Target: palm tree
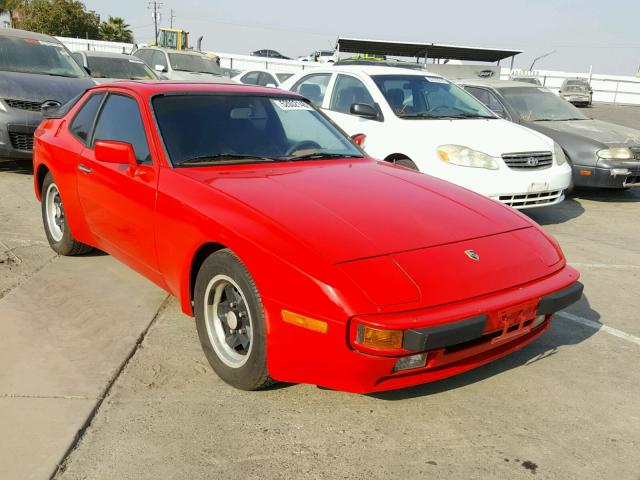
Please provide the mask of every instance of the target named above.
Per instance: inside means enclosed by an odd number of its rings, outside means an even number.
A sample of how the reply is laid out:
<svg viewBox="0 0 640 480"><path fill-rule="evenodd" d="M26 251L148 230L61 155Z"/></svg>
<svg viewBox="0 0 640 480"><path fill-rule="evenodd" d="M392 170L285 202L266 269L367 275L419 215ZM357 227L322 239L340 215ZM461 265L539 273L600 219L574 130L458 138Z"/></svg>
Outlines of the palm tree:
<svg viewBox="0 0 640 480"><path fill-rule="evenodd" d="M133 34L129 25L125 23L124 19L120 17L113 17L109 16L108 20L101 23L99 30L101 40L129 43L134 43Z"/></svg>
<svg viewBox="0 0 640 480"><path fill-rule="evenodd" d="M20 9L20 7L24 4L24 0L0 0L0 15L8 14L9 18L9 23L11 27L15 27L15 19L16 21L15 15L16 11Z"/></svg>

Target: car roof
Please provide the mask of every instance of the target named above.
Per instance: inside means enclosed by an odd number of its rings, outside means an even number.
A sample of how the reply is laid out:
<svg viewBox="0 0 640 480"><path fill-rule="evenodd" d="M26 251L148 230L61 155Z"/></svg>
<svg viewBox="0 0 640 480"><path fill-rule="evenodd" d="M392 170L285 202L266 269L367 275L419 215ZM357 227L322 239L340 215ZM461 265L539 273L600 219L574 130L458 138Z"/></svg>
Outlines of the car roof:
<svg viewBox="0 0 640 480"><path fill-rule="evenodd" d="M456 83L464 85L475 86L483 86L497 89L508 88L522 87L531 88L536 88L538 89L546 87L526 82L521 82L513 80L482 79L470 78L472 79L464 79L456 80Z"/></svg>
<svg viewBox="0 0 640 480"><path fill-rule="evenodd" d="M54 42L62 45L62 43L55 38L51 36L34 32L17 29L9 28L0 28L0 36L30 39L46 41L50 42Z"/></svg>
<svg viewBox="0 0 640 480"><path fill-rule="evenodd" d="M169 48L152 46L144 46L137 49L136 51L148 49L146 50L156 50L165 52L170 53L175 53L193 55L207 56L208 55L204 52L196 50L181 50Z"/></svg>
<svg viewBox="0 0 640 480"><path fill-rule="evenodd" d="M88 57L114 58L131 59L137 61L141 61L136 57L126 54L109 52L89 51L75 51L72 53L84 53Z"/></svg>
<svg viewBox="0 0 640 480"><path fill-rule="evenodd" d="M234 83L217 83L187 82L183 81L179 82L160 80L156 81L150 80L141 81L129 80L121 80L110 83L98 85L90 88L91 91L96 90L114 88L125 89L133 91L145 96L152 96L157 94L170 93L197 93L216 92L234 94L252 94L274 96L285 96L297 98L303 98L299 94L270 87L265 87Z"/></svg>
<svg viewBox="0 0 640 480"><path fill-rule="evenodd" d="M311 73L316 72L321 73L334 72L338 71L357 74L358 73L370 76L377 75L398 75L427 76L442 78L442 76L426 70L419 71L414 69L385 66L359 65L336 65L326 68L317 68L306 70L305 73Z"/></svg>

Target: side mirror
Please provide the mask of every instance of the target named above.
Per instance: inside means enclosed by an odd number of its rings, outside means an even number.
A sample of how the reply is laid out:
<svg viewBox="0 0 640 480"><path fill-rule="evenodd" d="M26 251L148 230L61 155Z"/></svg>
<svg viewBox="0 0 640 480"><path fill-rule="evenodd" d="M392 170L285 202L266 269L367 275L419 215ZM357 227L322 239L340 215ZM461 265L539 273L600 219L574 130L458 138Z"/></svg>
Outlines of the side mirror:
<svg viewBox="0 0 640 480"><path fill-rule="evenodd" d="M165 66L158 64L154 66L154 70L158 72L163 73L167 71L167 69Z"/></svg>
<svg viewBox="0 0 640 480"><path fill-rule="evenodd" d="M353 104L350 108L350 112L351 114L365 118L374 119L378 119L378 110L374 107L370 105L366 104Z"/></svg>
<svg viewBox="0 0 640 480"><path fill-rule="evenodd" d="M94 151L96 160L105 163L127 165L132 169L136 169L138 164L132 144L122 142L101 140L97 140L94 146Z"/></svg>

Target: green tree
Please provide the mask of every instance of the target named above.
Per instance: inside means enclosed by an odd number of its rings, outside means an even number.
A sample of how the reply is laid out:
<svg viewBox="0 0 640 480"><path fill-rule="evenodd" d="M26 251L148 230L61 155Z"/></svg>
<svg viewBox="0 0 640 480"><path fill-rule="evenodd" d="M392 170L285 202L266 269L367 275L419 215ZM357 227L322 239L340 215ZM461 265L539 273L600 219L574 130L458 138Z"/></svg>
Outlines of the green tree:
<svg viewBox="0 0 640 480"><path fill-rule="evenodd" d="M8 14L9 18L10 26L14 27L16 12L24 5L24 0L0 0L0 15Z"/></svg>
<svg viewBox="0 0 640 480"><path fill-rule="evenodd" d="M20 11L20 16L17 26L22 29L58 36L98 39L99 35L99 16L94 12L86 10L82 2L75 0L30 0L25 2Z"/></svg>
<svg viewBox="0 0 640 480"><path fill-rule="evenodd" d="M99 30L100 38L101 40L118 42L134 43L133 34L128 24L126 24L124 19L120 17L113 17L109 16L108 20L100 24Z"/></svg>

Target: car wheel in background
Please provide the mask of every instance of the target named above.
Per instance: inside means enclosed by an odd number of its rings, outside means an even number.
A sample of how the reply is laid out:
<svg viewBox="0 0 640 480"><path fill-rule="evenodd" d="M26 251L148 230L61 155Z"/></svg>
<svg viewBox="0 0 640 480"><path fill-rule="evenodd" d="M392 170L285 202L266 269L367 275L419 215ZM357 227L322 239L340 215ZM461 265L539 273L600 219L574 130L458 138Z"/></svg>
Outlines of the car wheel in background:
<svg viewBox="0 0 640 480"><path fill-rule="evenodd" d="M53 178L50 172L46 176L43 183L41 193L41 209L45 232L49 243L52 249L58 254L67 256L83 254L92 250L92 247L77 241L71 233L58 187Z"/></svg>
<svg viewBox="0 0 640 480"><path fill-rule="evenodd" d="M265 388L276 382L268 376L266 359L266 329L264 311L258 290L250 274L242 262L229 250L225 249L211 254L203 263L197 275L194 294L196 326L201 344L208 361L220 378L230 385L243 390L257 390Z"/></svg>

